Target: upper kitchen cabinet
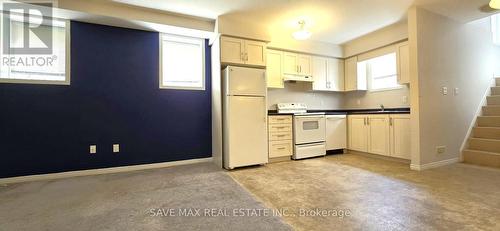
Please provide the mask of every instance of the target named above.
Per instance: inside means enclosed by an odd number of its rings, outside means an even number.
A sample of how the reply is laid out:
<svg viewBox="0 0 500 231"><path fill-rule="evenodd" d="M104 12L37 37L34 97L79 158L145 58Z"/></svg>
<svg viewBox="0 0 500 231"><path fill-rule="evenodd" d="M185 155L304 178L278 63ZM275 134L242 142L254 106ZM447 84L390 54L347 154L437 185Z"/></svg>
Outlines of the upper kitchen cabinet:
<svg viewBox="0 0 500 231"><path fill-rule="evenodd" d="M346 59L344 64L345 68L345 91L367 90L366 70L358 70L358 60L357 56Z"/></svg>
<svg viewBox="0 0 500 231"><path fill-rule="evenodd" d="M267 87L270 88L284 88L283 71L283 53L282 51L272 50L267 50L266 66L267 82Z"/></svg>
<svg viewBox="0 0 500 231"><path fill-rule="evenodd" d="M298 55L298 60L299 74L302 75L311 76L312 74L312 58L311 56L303 55Z"/></svg>
<svg viewBox="0 0 500 231"><path fill-rule="evenodd" d="M397 53L398 59L397 57L398 65L398 83L401 84L409 84L410 82L410 61L409 46L408 42L404 42L397 45Z"/></svg>
<svg viewBox="0 0 500 231"><path fill-rule="evenodd" d="M299 75L310 76L312 73L312 58L311 56L298 54L296 53L284 52L283 59L283 70L284 74L295 75Z"/></svg>
<svg viewBox="0 0 500 231"><path fill-rule="evenodd" d="M266 66L266 43L264 42L223 36L221 38L221 62L227 64L241 64L255 66Z"/></svg>
<svg viewBox="0 0 500 231"><path fill-rule="evenodd" d="M328 59L323 57L313 57L312 61L313 67L313 72L312 76L314 81L312 86L313 90L324 91L328 91L329 89L328 76Z"/></svg>
<svg viewBox="0 0 500 231"><path fill-rule="evenodd" d="M266 64L266 43L264 42L248 40L244 40L245 54L245 64L249 65L260 66L265 66Z"/></svg>
<svg viewBox="0 0 500 231"><path fill-rule="evenodd" d="M312 58L312 75L314 80L313 85L313 90L322 91L344 91L344 61L340 59L319 57L316 56Z"/></svg>

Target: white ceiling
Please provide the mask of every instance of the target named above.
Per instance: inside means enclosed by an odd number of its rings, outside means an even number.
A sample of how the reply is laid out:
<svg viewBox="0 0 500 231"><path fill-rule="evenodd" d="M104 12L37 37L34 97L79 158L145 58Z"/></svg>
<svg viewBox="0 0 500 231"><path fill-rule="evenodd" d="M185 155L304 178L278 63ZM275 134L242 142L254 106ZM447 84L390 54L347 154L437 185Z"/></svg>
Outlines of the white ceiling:
<svg viewBox="0 0 500 231"><path fill-rule="evenodd" d="M277 34L289 34L298 28L297 22L301 19L305 20L309 30L313 32L312 40L337 44L341 44L384 27L405 19L408 8L414 4L429 10L455 19L464 22L484 17L489 14L479 11L480 7L488 4L489 0L187 0L111 0L115 2L176 13L212 19L223 16L242 22L251 23Z"/></svg>

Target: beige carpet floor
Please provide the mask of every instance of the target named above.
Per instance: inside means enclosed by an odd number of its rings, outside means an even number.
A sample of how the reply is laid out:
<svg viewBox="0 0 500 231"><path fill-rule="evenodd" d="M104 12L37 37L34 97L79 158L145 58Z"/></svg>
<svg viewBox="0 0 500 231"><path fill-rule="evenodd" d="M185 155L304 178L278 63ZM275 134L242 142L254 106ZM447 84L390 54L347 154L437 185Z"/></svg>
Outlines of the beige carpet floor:
<svg viewBox="0 0 500 231"><path fill-rule="evenodd" d="M290 226L282 222L282 218L275 216L241 216L249 213L245 209L249 211L259 211L267 209L233 180L224 170L219 169L210 163L115 174L69 178L51 181L42 181L0 186L0 231L18 231L22 230L47 231L69 230L74 231L86 230L91 231L114 230L183 230L291 230Z"/></svg>

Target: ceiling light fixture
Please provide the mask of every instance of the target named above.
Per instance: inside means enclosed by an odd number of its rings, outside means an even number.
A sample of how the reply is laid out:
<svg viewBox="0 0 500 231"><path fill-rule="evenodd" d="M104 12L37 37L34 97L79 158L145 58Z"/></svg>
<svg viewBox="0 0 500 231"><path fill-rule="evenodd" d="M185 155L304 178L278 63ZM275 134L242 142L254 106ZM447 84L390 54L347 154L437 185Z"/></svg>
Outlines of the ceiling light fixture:
<svg viewBox="0 0 500 231"><path fill-rule="evenodd" d="M500 0L491 0L489 4L490 7L494 9L500 9Z"/></svg>
<svg viewBox="0 0 500 231"><path fill-rule="evenodd" d="M305 40L309 38L312 34L312 33L305 28L305 21L303 20L298 21L300 28L298 31L294 32L293 32L292 36L297 40Z"/></svg>

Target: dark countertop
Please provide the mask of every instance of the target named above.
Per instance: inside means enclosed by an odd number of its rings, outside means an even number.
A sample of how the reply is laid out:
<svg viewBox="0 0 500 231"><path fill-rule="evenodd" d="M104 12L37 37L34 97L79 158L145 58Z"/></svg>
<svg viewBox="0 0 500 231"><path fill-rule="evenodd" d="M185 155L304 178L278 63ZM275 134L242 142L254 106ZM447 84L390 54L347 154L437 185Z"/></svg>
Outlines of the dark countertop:
<svg viewBox="0 0 500 231"><path fill-rule="evenodd" d="M367 114L410 114L410 108L386 108L383 112L379 109L348 109L326 110L308 110L308 112L323 112L327 115L346 115ZM268 110L268 115L294 115L290 113L282 114L278 113L277 110Z"/></svg>

